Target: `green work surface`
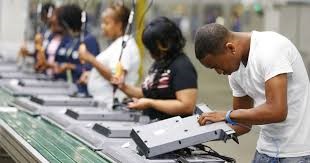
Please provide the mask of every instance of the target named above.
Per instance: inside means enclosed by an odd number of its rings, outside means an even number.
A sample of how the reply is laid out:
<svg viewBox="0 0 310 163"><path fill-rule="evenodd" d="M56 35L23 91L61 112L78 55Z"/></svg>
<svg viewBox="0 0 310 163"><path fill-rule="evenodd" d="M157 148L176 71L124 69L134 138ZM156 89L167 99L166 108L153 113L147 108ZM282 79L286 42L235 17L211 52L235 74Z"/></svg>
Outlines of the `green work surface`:
<svg viewBox="0 0 310 163"><path fill-rule="evenodd" d="M8 104L9 103L13 101L14 99L14 97L10 95L6 92L1 89L0 90L0 106L7 106Z"/></svg>
<svg viewBox="0 0 310 163"><path fill-rule="evenodd" d="M0 112L0 118L5 122L21 136L25 140L37 150L43 156L50 162L60 162L73 163L77 162L82 163L97 163L95 162L101 163L108 162L86 146L74 138L55 126L51 125L43 120L39 117L33 117L25 113L19 111L17 112L10 112L6 113L4 112Z"/></svg>
<svg viewBox="0 0 310 163"><path fill-rule="evenodd" d="M73 137L69 135L59 128L46 122L39 117L34 117L20 111L15 112L0 112L0 118L5 122L19 135L40 153L46 159L50 162L57 163L61 162L66 163L102 163L109 162L90 149L79 141ZM0 106L5 106L14 99L14 98L9 95L5 92L0 89Z"/></svg>

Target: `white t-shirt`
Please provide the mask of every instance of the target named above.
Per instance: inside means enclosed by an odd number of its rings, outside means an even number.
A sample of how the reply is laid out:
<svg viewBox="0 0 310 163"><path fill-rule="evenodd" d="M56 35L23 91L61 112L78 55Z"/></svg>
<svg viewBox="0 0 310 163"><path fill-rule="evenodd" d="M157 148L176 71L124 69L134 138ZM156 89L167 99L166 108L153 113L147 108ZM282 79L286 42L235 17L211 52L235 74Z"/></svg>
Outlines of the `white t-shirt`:
<svg viewBox="0 0 310 163"><path fill-rule="evenodd" d="M128 41L122 55L121 64L127 72L125 79L125 83L132 85L136 85L139 78L138 73L140 62L139 50L136 43L134 38L131 37ZM105 103L108 106L106 107L111 109L113 104L113 96L112 98L113 91L113 87L110 82L105 79L94 67L91 71L88 83L88 90L91 95L97 100ZM116 66L121 52L122 45L122 41L123 37L119 37L105 50L99 54L95 59L100 62L112 72L115 73ZM126 96L121 91L117 90L115 96L121 100ZM125 39L129 38L125 35Z"/></svg>
<svg viewBox="0 0 310 163"><path fill-rule="evenodd" d="M274 157L293 157L310 155L310 92L309 79L302 59L300 54L294 45L286 38L281 35L274 32L260 32L252 31L250 50L246 68L241 62L239 69L229 76L229 81L234 97L241 97L247 95L254 99L254 105L257 106L266 102L265 91L265 82L273 77L280 74L287 73L288 79L287 97L288 111L286 120L280 123L261 125L261 130L257 144L257 148L258 152Z"/></svg>
<svg viewBox="0 0 310 163"><path fill-rule="evenodd" d="M54 64L55 62L56 53L58 48L61 43L62 39L62 37L58 35L56 35L50 42L47 46L47 50L46 50L48 55L47 62L50 64ZM54 73L52 68L48 68L46 71L47 75L49 76L53 76Z"/></svg>

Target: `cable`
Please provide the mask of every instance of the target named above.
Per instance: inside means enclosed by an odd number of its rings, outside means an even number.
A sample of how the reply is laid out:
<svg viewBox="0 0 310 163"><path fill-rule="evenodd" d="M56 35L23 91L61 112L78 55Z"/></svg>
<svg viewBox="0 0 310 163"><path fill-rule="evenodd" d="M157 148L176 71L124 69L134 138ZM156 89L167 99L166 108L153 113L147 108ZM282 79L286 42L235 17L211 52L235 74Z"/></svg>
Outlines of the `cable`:
<svg viewBox="0 0 310 163"><path fill-rule="evenodd" d="M86 11L87 5L89 1L88 0L84 0L83 8L81 14L81 23L82 23L80 35L80 41L81 43L84 42L86 29L87 14Z"/></svg>
<svg viewBox="0 0 310 163"><path fill-rule="evenodd" d="M128 23L126 27L125 32L123 36L124 36L127 34L128 36L131 32L133 27L134 14L135 16L136 1L134 0L132 0L132 9L130 13L129 20L128 18ZM138 24L138 28L136 29L140 29L141 26L144 18L147 12L148 12L151 7L153 3L153 0L151 0L147 8L143 13L140 19ZM119 62L121 60L123 52L123 50L126 46L127 43L130 38L129 36L126 41L124 37L123 37L122 44L121 54L119 58ZM135 34L137 30L133 33L133 35Z"/></svg>
<svg viewBox="0 0 310 163"><path fill-rule="evenodd" d="M186 160L183 156L180 156L176 159L177 163L188 163L190 162Z"/></svg>
<svg viewBox="0 0 310 163"><path fill-rule="evenodd" d="M121 60L122 58L123 52L130 38L130 34L132 30L133 21L135 13L135 9L136 1L134 0L132 0L132 8L130 12L130 14L128 19L128 23L125 29L125 31L122 38L121 50L117 65L116 64L116 69L115 76L120 77L124 74L121 64ZM113 106L115 103L114 104L115 95L116 91L118 87L116 87L118 86L113 84L113 92L112 96L113 100ZM125 36L128 35L127 40L125 40Z"/></svg>
<svg viewBox="0 0 310 163"><path fill-rule="evenodd" d="M41 0L39 0L38 3L37 8L36 19L36 23L35 32L38 33L39 33L41 29L40 28L40 21L42 8L42 4Z"/></svg>
<svg viewBox="0 0 310 163"><path fill-rule="evenodd" d="M121 51L116 68L116 71L115 76L119 76L118 77L122 75L123 71L121 64L121 60L123 53L124 50L130 38L130 36L131 32L134 37L135 33L137 33L137 30L136 30L132 33L133 23L135 12L136 4L136 0L132 0L132 8L130 12L129 18L128 19L128 23L125 30L122 40L122 45ZM149 10L151 7L153 3L153 0L151 0L147 8L142 15L141 19L139 20L138 29L141 30L140 28L142 24L144 18L146 14ZM115 98L115 94L117 89L117 85L113 85L113 96L112 94L113 101L113 105L115 104L114 100ZM127 40L125 40L125 36L128 35Z"/></svg>
<svg viewBox="0 0 310 163"><path fill-rule="evenodd" d="M132 6L133 6L131 11L130 14L128 21L128 23L125 30L124 36L125 36L127 32L127 34L128 36L131 32L133 27L133 23L136 5L136 1L134 0L132 0ZM140 29L141 26L144 18L146 14L149 10L151 7L153 3L153 0L151 0L147 8L142 15L140 19L138 24L138 28L137 29ZM122 45L121 54L119 58L119 62L120 61L123 54L123 49L125 48L127 43L130 38L129 36L125 42L125 38L123 36ZM137 34L137 30L133 33L133 36L136 32Z"/></svg>
<svg viewBox="0 0 310 163"><path fill-rule="evenodd" d="M147 13L153 4L153 1L155 0L151 0L146 9L143 13L139 21L138 26L137 26L135 31L134 31L132 35L136 35L134 34L139 33L137 32L144 29L141 29L141 28L143 21L144 18Z"/></svg>
<svg viewBox="0 0 310 163"><path fill-rule="evenodd" d="M128 19L128 23L126 27L125 31L123 35L122 42L122 46L121 53L119 57L119 61L121 60L123 53L124 48L126 47L127 43L128 42L130 38L129 36L132 30L134 17L135 13L136 1L134 0L132 0L132 8L130 12L129 18ZM128 36L127 40L125 40L125 37L127 34Z"/></svg>
<svg viewBox="0 0 310 163"><path fill-rule="evenodd" d="M207 153L207 155L210 155L221 159L226 161L230 163L236 163L236 160L233 158L222 155L217 152L210 147L206 145L202 144L201 144L194 146L201 150ZM206 150L207 147L210 150Z"/></svg>

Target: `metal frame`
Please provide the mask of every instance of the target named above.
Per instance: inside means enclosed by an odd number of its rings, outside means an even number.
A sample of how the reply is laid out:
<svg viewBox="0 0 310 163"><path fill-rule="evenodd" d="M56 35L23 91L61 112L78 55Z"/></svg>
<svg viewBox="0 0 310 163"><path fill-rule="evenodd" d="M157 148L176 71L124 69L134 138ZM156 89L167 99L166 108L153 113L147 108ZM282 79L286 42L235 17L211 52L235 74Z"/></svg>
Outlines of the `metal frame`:
<svg viewBox="0 0 310 163"><path fill-rule="evenodd" d="M77 109L73 108L72 109L68 109L65 114L77 120L89 120L108 121L126 121L137 122L148 123L149 121L149 117L145 116L142 115L142 112L121 111L109 111L98 108L94 108L94 110Z"/></svg>
<svg viewBox="0 0 310 163"><path fill-rule="evenodd" d="M60 128L64 130L65 130L71 126L75 124L77 124L80 122L70 117L65 115L66 114L56 113L50 112L52 113L46 114L48 115L43 115L42 118L47 121L47 122Z"/></svg>
<svg viewBox="0 0 310 163"><path fill-rule="evenodd" d="M0 71L3 72L17 72L18 70L17 66L15 65L17 64L10 64L4 65L6 64L2 65L2 63L0 63L1 64L0 67Z"/></svg>
<svg viewBox="0 0 310 163"><path fill-rule="evenodd" d="M201 115L203 113L212 112L212 111L206 104L200 103L201 104L197 104L195 108L194 113L195 114Z"/></svg>
<svg viewBox="0 0 310 163"><path fill-rule="evenodd" d="M131 136L137 145L140 151L148 158L149 158L163 154L180 149L194 145L200 144L206 142L216 140L223 140L225 143L227 139L231 138L236 139L235 135L235 131L231 128L224 122L219 122L201 126L197 123L198 115L195 115L184 118L178 116L157 122L142 126L134 127L131 133Z"/></svg>
<svg viewBox="0 0 310 163"><path fill-rule="evenodd" d="M17 71L18 72L1 72L0 75L0 79L49 79L49 77L45 75L41 74L27 73L25 73Z"/></svg>
<svg viewBox="0 0 310 163"><path fill-rule="evenodd" d="M149 159L144 156L139 155L135 145L134 144L134 143L129 141L127 144L119 145L113 145L115 146L110 145L104 146L103 150L96 152L98 153L104 157L109 159L115 162L128 163L177 163L181 162L176 159L178 159L177 157L173 158L153 158ZM182 159L186 160L183 162L194 163L224 163L225 161L221 159L210 156L204 157L199 157L199 155L197 155L193 157L182 157Z"/></svg>
<svg viewBox="0 0 310 163"><path fill-rule="evenodd" d="M16 85L8 84L4 84L6 85L2 86L2 89L8 93L13 96L23 96L40 95L71 95L77 90L74 88L70 88L66 89L60 88L49 88L31 87L23 87L17 84Z"/></svg>
<svg viewBox="0 0 310 163"><path fill-rule="evenodd" d="M36 103L30 101L29 98L23 97L16 97L13 102L10 103L10 105L15 107L20 110L28 113L31 115L36 116L41 115L45 115L51 112L64 113L66 113L65 112L69 106L43 106Z"/></svg>
<svg viewBox="0 0 310 163"><path fill-rule="evenodd" d="M22 86L33 87L49 87L56 88L54 87L63 88L68 88L72 86L72 84L70 84L64 81L58 80L54 81L48 80L29 79L20 79L18 84Z"/></svg>
<svg viewBox="0 0 310 163"><path fill-rule="evenodd" d="M97 106L97 102L92 98L75 97L71 97L66 95L57 95L50 97L52 96L44 95L38 95L36 96L32 96L29 100L33 102L39 104L43 106L86 106Z"/></svg>
<svg viewBox="0 0 310 163"><path fill-rule="evenodd" d="M20 136L10 127L2 120L0 118L0 144L8 154L12 157L14 161L19 162L32 163L37 162L43 163L47 163L50 161L48 161L36 150Z"/></svg>
<svg viewBox="0 0 310 163"><path fill-rule="evenodd" d="M124 143L131 140L130 138L109 138L93 130L92 128L95 123L96 122L89 122L91 123L87 124L86 123L75 126L70 126L66 132L85 144L86 145L93 150L96 151L102 150L104 146L111 145L123 144Z"/></svg>

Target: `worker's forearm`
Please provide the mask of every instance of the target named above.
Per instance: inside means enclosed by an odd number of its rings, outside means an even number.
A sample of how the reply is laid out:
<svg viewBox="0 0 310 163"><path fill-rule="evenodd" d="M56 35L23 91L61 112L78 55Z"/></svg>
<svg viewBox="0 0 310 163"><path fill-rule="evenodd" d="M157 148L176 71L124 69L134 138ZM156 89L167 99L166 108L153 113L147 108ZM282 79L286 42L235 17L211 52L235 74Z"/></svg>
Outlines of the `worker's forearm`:
<svg viewBox="0 0 310 163"><path fill-rule="evenodd" d="M185 104L180 101L175 99L176 100L160 100L152 99L150 105L153 108L161 112L168 113L166 114L173 115L190 115L193 113L194 107L195 106L189 106Z"/></svg>
<svg viewBox="0 0 310 163"><path fill-rule="evenodd" d="M280 122L285 120L286 116L286 112L281 111L283 109L278 109L274 107L277 107L270 104L263 104L259 106L254 108L248 109L238 109L231 112L230 117L233 120L238 122L239 123L249 124L254 125L258 125L267 124ZM279 111L275 111L275 110L279 110Z"/></svg>
<svg viewBox="0 0 310 163"><path fill-rule="evenodd" d="M123 84L125 85L121 88L120 88L122 92L124 92L127 96L136 98L140 98L144 97L142 91L143 90L139 87L136 87L131 85Z"/></svg>
<svg viewBox="0 0 310 163"><path fill-rule="evenodd" d="M236 125L232 125L229 127L232 127L237 134L237 136L239 136L247 133L251 130L251 126L238 123L240 124Z"/></svg>
<svg viewBox="0 0 310 163"><path fill-rule="evenodd" d="M94 58L89 61L93 66L93 67L97 69L97 70L106 80L110 81L112 77L112 74L110 70L102 64L95 59L97 58Z"/></svg>

